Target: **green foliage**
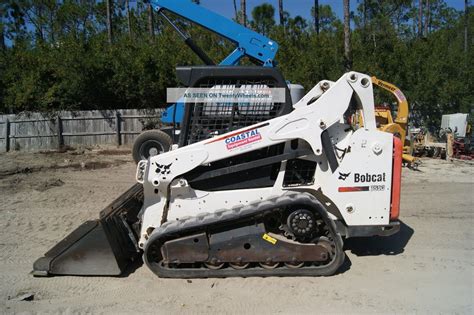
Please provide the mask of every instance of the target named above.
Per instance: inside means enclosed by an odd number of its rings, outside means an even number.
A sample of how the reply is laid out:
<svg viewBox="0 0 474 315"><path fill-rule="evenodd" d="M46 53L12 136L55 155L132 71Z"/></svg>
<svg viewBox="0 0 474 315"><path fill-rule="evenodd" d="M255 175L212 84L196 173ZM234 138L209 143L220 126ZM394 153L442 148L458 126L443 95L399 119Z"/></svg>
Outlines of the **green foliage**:
<svg viewBox="0 0 474 315"><path fill-rule="evenodd" d="M329 31L327 32L333 31L339 26L341 25L341 21L338 20L330 5L319 5L319 22L320 30L323 31ZM315 14L315 7L311 7L311 15L314 22Z"/></svg>
<svg viewBox="0 0 474 315"><path fill-rule="evenodd" d="M250 23L253 29L262 34L267 35L271 29L271 28L275 26L275 19L274 21L275 10L273 6L269 4L265 3L255 7L252 11L252 15L253 21Z"/></svg>
<svg viewBox="0 0 474 315"><path fill-rule="evenodd" d="M0 44L0 113L8 113L28 110L43 111L82 109L142 108L166 107L166 88L177 85L174 68L178 65L198 65L202 63L184 44L168 25L154 15L154 38L149 34L147 5L140 1L127 9L124 1L114 1L114 12L112 20L114 38L113 45L107 44L105 3L92 0L73 1L37 0L7 0L0 4L0 26L7 41L6 49ZM398 85L407 96L413 112L423 123L437 125L443 113L470 112L474 103L474 76L472 40L474 15L471 10L468 21L468 50L464 51L464 15L448 7L443 0L430 0L428 31L422 38L418 34L418 8L409 0L380 1L362 0L352 17L355 27L352 31L353 68ZM288 12L284 12L284 26L276 25L274 19L275 9L268 3L253 8L250 24L253 29L270 37L281 45L277 57L278 65L287 80L304 85L307 91L322 79L337 80L343 73L343 25L329 5L319 5L320 35L315 34L313 23L299 16L291 17ZM212 33L177 17L171 16L217 63L233 50L232 44ZM377 92L375 101L393 103L390 95Z"/></svg>

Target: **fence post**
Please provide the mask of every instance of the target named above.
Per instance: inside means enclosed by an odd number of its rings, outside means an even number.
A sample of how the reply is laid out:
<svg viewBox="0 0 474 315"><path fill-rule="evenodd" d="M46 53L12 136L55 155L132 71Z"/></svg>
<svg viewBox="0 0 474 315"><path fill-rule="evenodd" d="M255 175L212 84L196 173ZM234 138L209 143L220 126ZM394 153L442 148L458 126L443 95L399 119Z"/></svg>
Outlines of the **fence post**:
<svg viewBox="0 0 474 315"><path fill-rule="evenodd" d="M117 145L120 146L121 146L122 142L121 135L121 121L120 114L117 110L116 113L116 118L115 116L116 122L116 129Z"/></svg>
<svg viewBox="0 0 474 315"><path fill-rule="evenodd" d="M7 118L5 122L5 151L8 152L10 151L10 122L8 118Z"/></svg>
<svg viewBox="0 0 474 315"><path fill-rule="evenodd" d="M59 115L58 115L56 119L57 127L57 132L58 150L61 150L63 147L63 135L62 121Z"/></svg>

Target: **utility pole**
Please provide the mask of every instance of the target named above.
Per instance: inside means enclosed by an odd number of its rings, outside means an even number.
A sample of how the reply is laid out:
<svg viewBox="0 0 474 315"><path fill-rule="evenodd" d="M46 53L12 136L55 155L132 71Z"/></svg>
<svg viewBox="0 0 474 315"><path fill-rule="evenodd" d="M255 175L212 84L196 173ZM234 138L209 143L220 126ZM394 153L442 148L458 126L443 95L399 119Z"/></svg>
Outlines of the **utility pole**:
<svg viewBox="0 0 474 315"><path fill-rule="evenodd" d="M247 22L246 9L246 0L241 0L241 20L242 18L241 24L245 27L247 26Z"/></svg>
<svg viewBox="0 0 474 315"><path fill-rule="evenodd" d="M319 19L319 0L314 0L314 24L316 33L319 34L320 30Z"/></svg>
<svg viewBox="0 0 474 315"><path fill-rule="evenodd" d="M344 12L344 63L345 69L346 71L350 71L352 67L351 52L350 31L350 0L343 0Z"/></svg>
<svg viewBox="0 0 474 315"><path fill-rule="evenodd" d="M106 0L106 11L107 17L106 15L107 22L107 26L108 40L109 44L112 44L113 40L112 21L112 17L113 5L112 0Z"/></svg>

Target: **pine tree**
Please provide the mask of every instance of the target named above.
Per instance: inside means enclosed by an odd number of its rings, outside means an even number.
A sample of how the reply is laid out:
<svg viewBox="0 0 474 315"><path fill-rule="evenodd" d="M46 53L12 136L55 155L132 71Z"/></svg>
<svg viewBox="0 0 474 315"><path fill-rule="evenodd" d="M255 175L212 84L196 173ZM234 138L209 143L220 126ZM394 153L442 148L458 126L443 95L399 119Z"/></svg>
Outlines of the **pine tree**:
<svg viewBox="0 0 474 315"><path fill-rule="evenodd" d="M247 22L246 7L246 0L241 0L241 24L245 27L247 26Z"/></svg>
<svg viewBox="0 0 474 315"><path fill-rule="evenodd" d="M352 67L351 49L351 45L350 22L350 0L343 0L344 14L344 66L346 70L346 71L350 71Z"/></svg>
<svg viewBox="0 0 474 315"><path fill-rule="evenodd" d="M314 25L316 34L319 34L320 30L319 25L319 0L314 0Z"/></svg>
<svg viewBox="0 0 474 315"><path fill-rule="evenodd" d="M106 16L107 30L108 40L109 44L112 44L113 40L113 29L112 31L113 26L112 22L113 12L113 0L106 0Z"/></svg>

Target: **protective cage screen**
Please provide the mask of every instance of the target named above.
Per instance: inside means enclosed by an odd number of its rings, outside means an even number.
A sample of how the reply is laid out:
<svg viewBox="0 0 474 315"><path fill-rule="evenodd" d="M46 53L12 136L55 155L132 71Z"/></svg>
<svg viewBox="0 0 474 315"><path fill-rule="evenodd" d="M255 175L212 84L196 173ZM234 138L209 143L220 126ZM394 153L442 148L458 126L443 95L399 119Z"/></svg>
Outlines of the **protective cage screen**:
<svg viewBox="0 0 474 315"><path fill-rule="evenodd" d="M279 115L285 103L253 102L207 102L205 103L186 103L186 110L189 111L189 123L183 134L185 138L180 141L182 145L187 145L204 140L209 138L261 122L271 119ZM205 88L231 90L238 88L247 89L258 89L279 87L275 80L269 79L207 79L194 87Z"/></svg>

